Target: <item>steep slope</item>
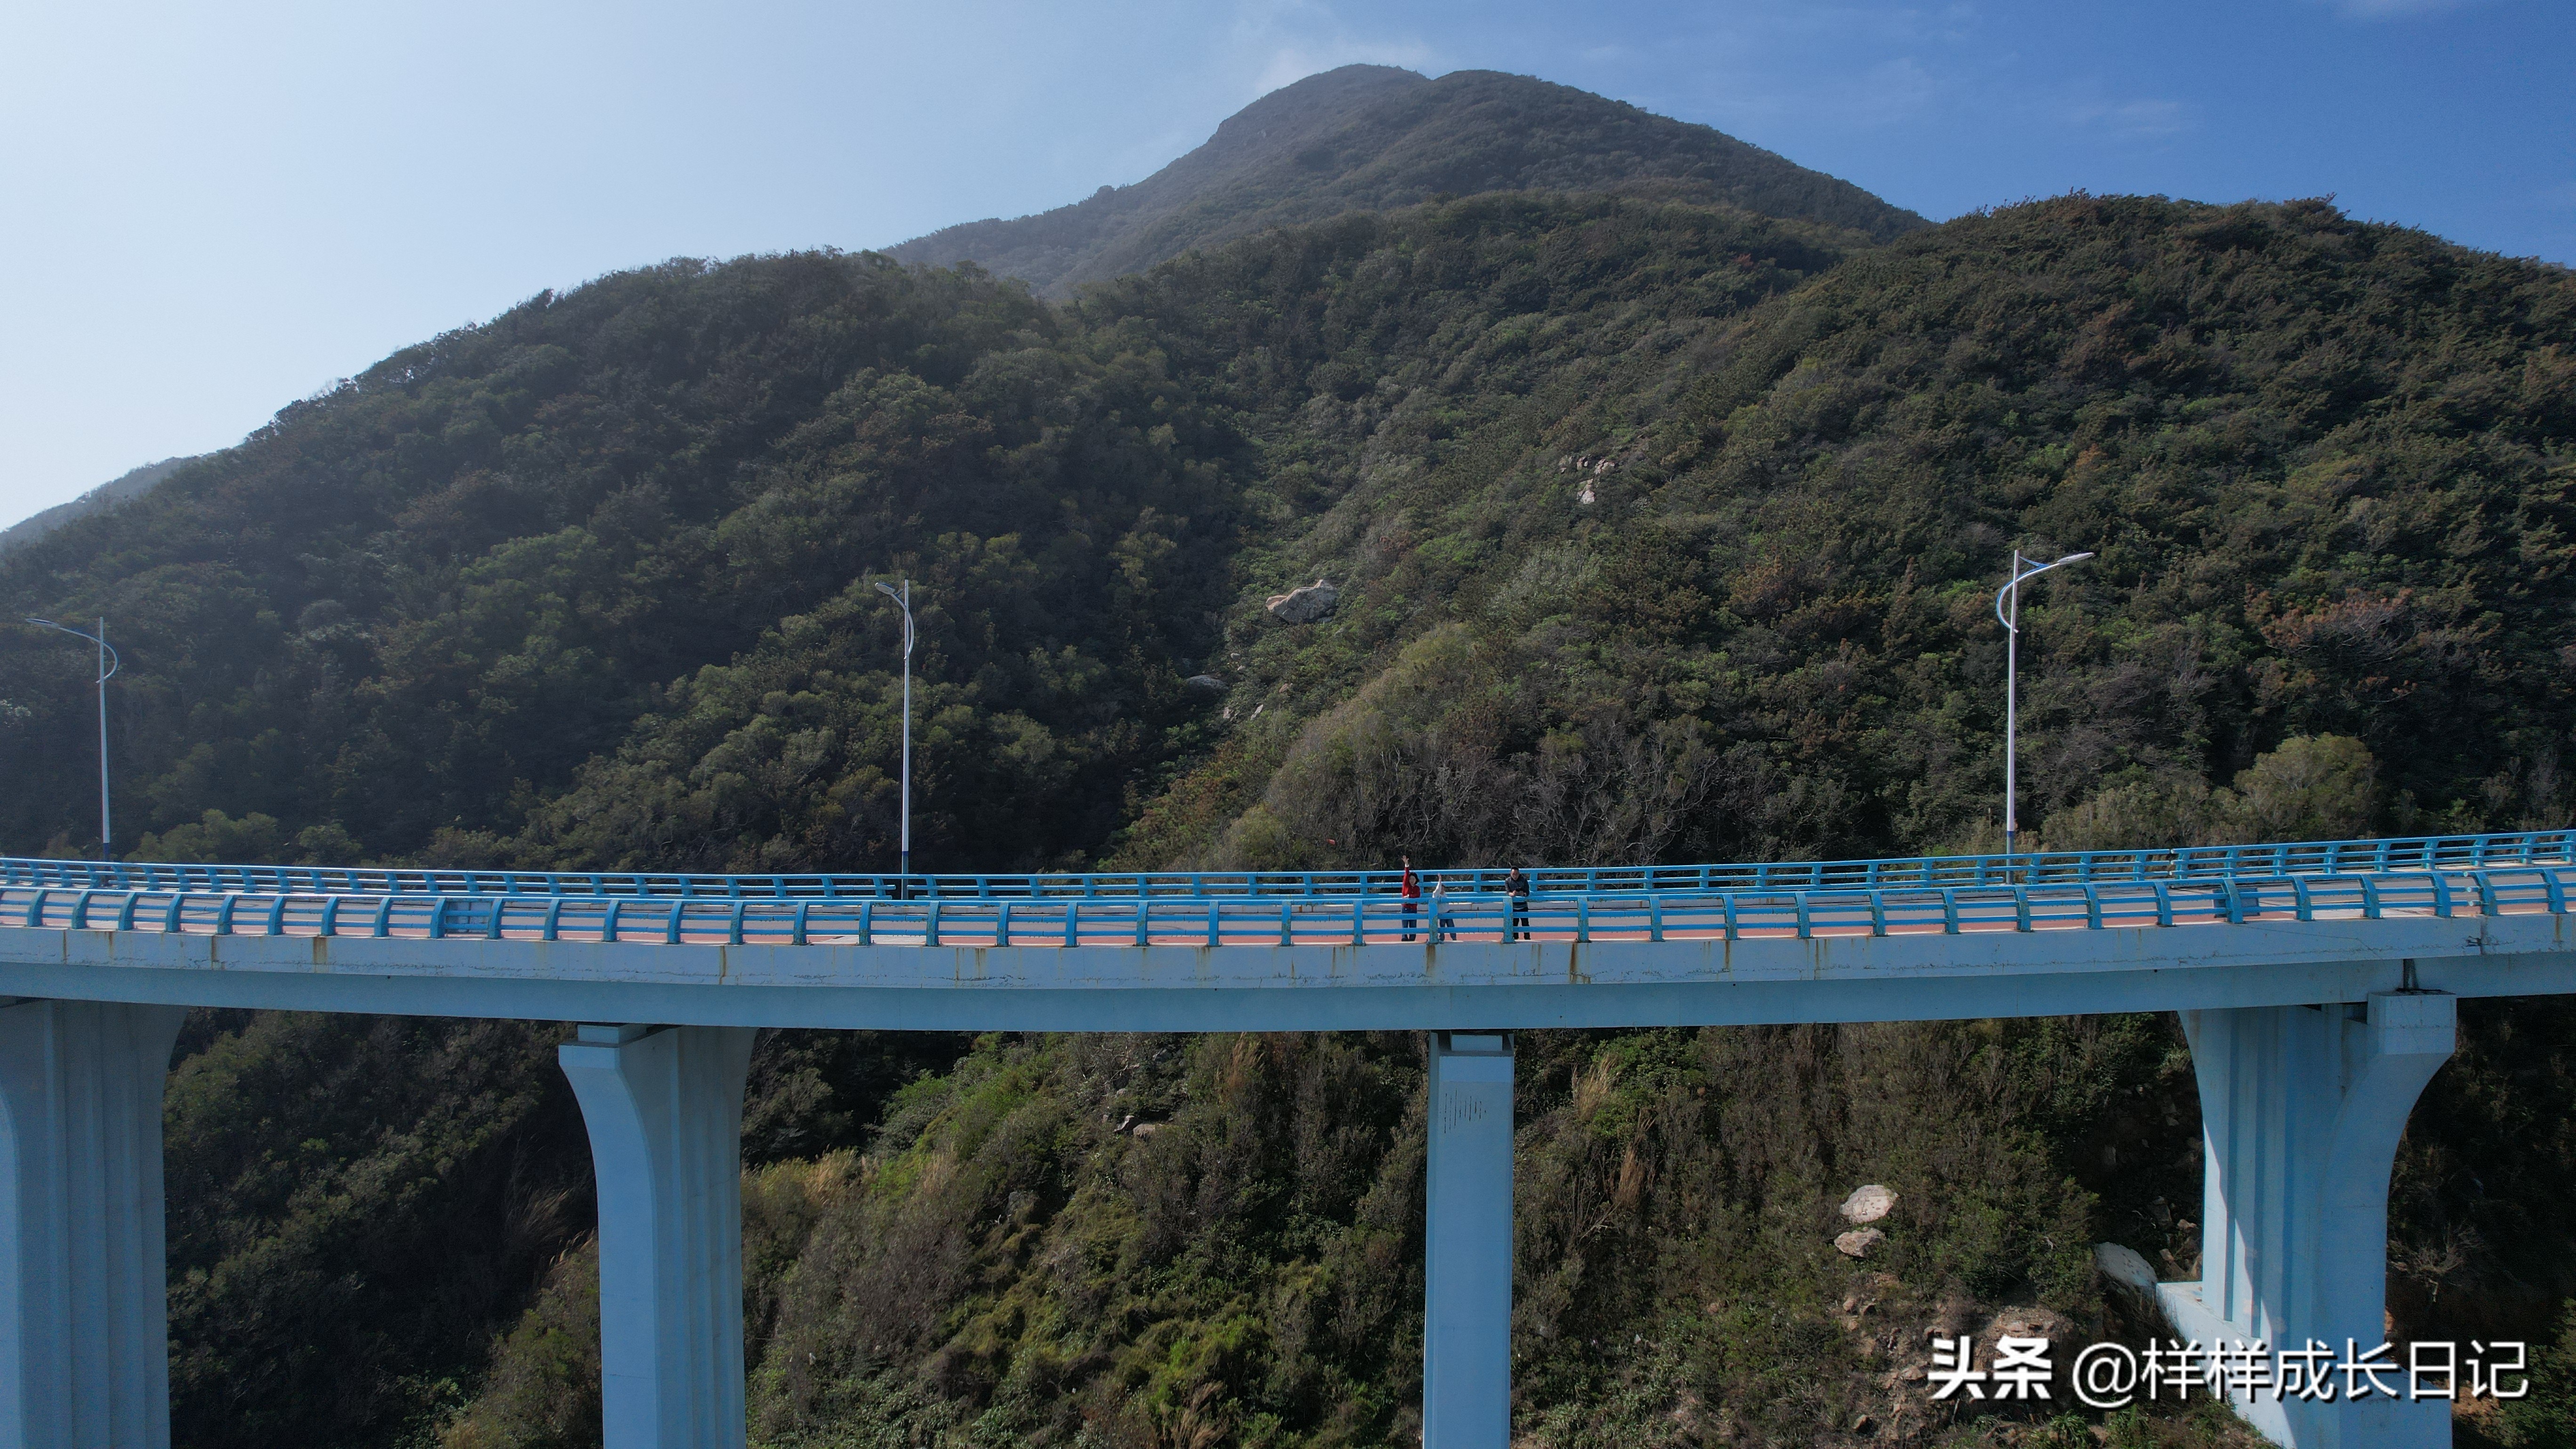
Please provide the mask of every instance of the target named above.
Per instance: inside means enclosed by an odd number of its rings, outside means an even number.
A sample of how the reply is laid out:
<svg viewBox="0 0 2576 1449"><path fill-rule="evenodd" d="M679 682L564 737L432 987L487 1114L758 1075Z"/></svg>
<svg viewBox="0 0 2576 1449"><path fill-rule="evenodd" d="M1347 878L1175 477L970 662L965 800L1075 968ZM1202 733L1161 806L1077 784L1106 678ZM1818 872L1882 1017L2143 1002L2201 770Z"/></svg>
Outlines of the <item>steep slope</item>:
<svg viewBox="0 0 2576 1449"><path fill-rule="evenodd" d="M1661 195L1730 204L1763 215L1820 222L1883 240L1927 223L1859 189L1703 126L1674 121L1572 88L1496 72L1458 71L1433 79L1392 67L1353 65L1307 78L1262 98L1224 123L1207 143L1145 180L1036 216L953 226L890 249L902 261L945 266L969 259L1060 298L1078 284L1135 272L1187 250L1281 225L1494 190L1592 191L1643 187Z"/></svg>
<svg viewBox="0 0 2576 1449"><path fill-rule="evenodd" d="M787 867L889 863L897 634L866 580L904 570L924 603L918 851L933 866L1232 859L1284 862L1848 853L1969 843L1992 829L2001 659L1987 605L2007 548L2099 546L2029 613L2025 798L2051 840L2563 823L2576 639L2576 279L2305 204L2233 206L2067 197L1861 247L1850 232L1707 206L1523 191L1332 220L1203 249L1053 308L993 279L826 254L680 264L606 279L405 352L145 495L0 560L0 600L24 613L105 611L130 647L114 714L121 814L155 830L151 853ZM752 1190L755 1386L764 1443L1404 1443L1412 1372L1419 1062L1406 1039L1002 1040L876 1109L925 1059L764 1046ZM2169 1022L1542 1036L1529 1045L1520 1430L1539 1443L1813 1443L1868 1416L1902 1443L1948 1431L1893 1405L1884 1378L1929 1323L2015 1301L2093 1312L2079 1245L2103 1236L2187 1258L2192 1096ZM174 1353L191 1442L566 1444L584 1432L577 1150L543 1031L200 1019L173 1103ZM2483 1007L2400 1165L2391 1289L2399 1327L2518 1337L2576 1285L2576 1247L2550 1210L2576 1187L2576 1020L2545 1005ZM87 817L89 679L76 652L3 636L0 839L25 851ZM1831 1202L1868 1179L1906 1192L1885 1282L1831 1253ZM1259 600L1324 572L1346 590L1331 618L1281 626ZM344 1336L367 1376L319 1391ZM2183 1429L2127 1423L2113 1443L2186 1442ZM488 1382L471 1367L483 1331L507 1330Z"/></svg>
<svg viewBox="0 0 2576 1449"><path fill-rule="evenodd" d="M40 511L0 531L0 554L19 548L76 519L139 496L196 458L186 455L140 466L67 502Z"/></svg>
<svg viewBox="0 0 2576 1449"><path fill-rule="evenodd" d="M109 613L128 661L112 712L125 816L162 832L155 851L474 852L650 714L685 723L675 697L776 627L850 655L782 707L829 714L782 727L798 751L826 742L835 794L811 836L777 848L836 859L873 859L895 816L878 744L895 741L893 623L864 576L903 570L922 581L925 747L965 776L926 768L918 790L925 863L946 859L938 840L1016 840L1032 864L1078 855L1116 826L1128 779L1169 750L1163 731L1190 718L1175 660L1196 657L1226 581L1231 435L1146 358L1065 341L1047 310L993 281L905 271L881 259L804 255L709 268L691 262L613 278L398 355L125 508L77 522L0 563L0 594ZM70 660L20 633L0 640L0 673L19 708L0 719L0 754L12 767L62 775L63 719L83 717ZM10 838L31 849L71 822L66 781L0 806ZM664 843L735 860L727 799L743 781L724 771L697 778L718 815ZM228 829L255 812L270 835Z"/></svg>
<svg viewBox="0 0 2576 1449"><path fill-rule="evenodd" d="M1308 861L1699 858L1937 848L1981 838L1998 798L2001 644L1983 601L2010 546L2100 550L2050 588L2023 649L2023 808L2071 843L2124 828L2076 808L2106 780L2136 792L2112 812L2141 830L2294 733L2358 736L2388 772L2373 829L2564 823L2576 612L2570 488L2576 486L2576 283L2565 270L2473 254L2414 232L2355 224L2318 203L2223 208L2077 197L1969 219L1865 253L1740 317L1698 300L1727 270L1603 266L1608 223L1513 237L1492 206L1443 208L1431 235L1373 221L1244 245L1112 288L1084 304L1086 320L1152 319L1168 356L1224 376L1248 433L1310 480L1244 558L1248 590L1227 621L1236 714L1267 710L1145 812L1130 858ZM1334 619L1283 629L1259 611L1260 594L1322 574L1344 587Z"/></svg>

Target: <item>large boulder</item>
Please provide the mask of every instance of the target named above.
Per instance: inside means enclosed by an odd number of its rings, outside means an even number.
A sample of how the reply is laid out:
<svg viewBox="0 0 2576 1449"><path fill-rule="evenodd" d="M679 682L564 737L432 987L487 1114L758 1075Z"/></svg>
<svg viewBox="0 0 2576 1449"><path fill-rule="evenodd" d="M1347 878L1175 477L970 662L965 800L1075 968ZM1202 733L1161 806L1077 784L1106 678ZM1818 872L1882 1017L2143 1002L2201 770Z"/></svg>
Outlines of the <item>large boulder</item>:
<svg viewBox="0 0 2576 1449"><path fill-rule="evenodd" d="M1856 1259L1864 1259L1877 1244L1885 1240L1887 1234L1875 1227L1852 1230L1839 1235L1833 1241L1834 1247L1845 1256Z"/></svg>
<svg viewBox="0 0 2576 1449"><path fill-rule="evenodd" d="M1285 623L1296 624L1310 623L1328 616L1338 604L1339 590L1320 577L1315 583L1266 600L1265 607L1271 615Z"/></svg>
<svg viewBox="0 0 2576 1449"><path fill-rule="evenodd" d="M1871 1184L1856 1189L1841 1205L1839 1211L1846 1220L1856 1225L1865 1225L1882 1219L1891 1211L1897 1200L1897 1194L1883 1185Z"/></svg>

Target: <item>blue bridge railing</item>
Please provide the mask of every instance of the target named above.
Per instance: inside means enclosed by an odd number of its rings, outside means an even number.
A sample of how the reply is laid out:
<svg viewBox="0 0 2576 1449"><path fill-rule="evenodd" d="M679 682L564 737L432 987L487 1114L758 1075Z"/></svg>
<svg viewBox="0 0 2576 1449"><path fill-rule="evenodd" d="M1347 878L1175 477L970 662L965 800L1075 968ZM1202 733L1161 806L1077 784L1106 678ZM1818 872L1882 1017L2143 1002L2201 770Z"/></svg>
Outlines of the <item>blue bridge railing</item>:
<svg viewBox="0 0 2576 1449"><path fill-rule="evenodd" d="M1314 897L1394 895L1399 871L1186 871L1043 874L730 874L490 871L423 868L165 864L0 857L0 887L242 893L777 899L894 899ZM1896 888L1960 888L2458 871L2576 861L2576 830L2202 847L1771 863L1537 868L1529 872L1534 890L1548 894L1801 891ZM1425 889L1438 880L1454 895L1499 893L1506 870L1492 867L1422 871Z"/></svg>
<svg viewBox="0 0 2576 1449"><path fill-rule="evenodd" d="M1982 886L1879 886L1791 890L1607 892L1546 890L1522 899L1480 892L1407 900L1380 895L1036 896L954 897L631 895L132 889L33 886L0 888L0 925L204 935L723 944L997 947L1372 945L1422 941L1665 941L2178 927L2271 921L2567 914L2576 866L2560 863L2450 871L2180 878Z"/></svg>

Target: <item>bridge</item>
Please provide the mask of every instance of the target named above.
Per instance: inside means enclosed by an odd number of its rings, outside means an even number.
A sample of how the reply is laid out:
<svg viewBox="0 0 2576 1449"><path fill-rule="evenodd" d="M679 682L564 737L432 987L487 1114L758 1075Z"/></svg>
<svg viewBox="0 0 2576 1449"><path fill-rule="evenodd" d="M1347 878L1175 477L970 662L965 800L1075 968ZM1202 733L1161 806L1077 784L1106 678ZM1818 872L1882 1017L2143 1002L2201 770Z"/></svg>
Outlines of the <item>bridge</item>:
<svg viewBox="0 0 2576 1449"><path fill-rule="evenodd" d="M2288 1345L2381 1341L2388 1172L2413 1101L2452 1050L2458 997L2576 992L2576 832L2553 832L2194 849L1533 871L1523 898L1495 870L1430 873L1443 894L1405 900L1391 872L909 876L487 872L0 861L0 1446L163 1448L168 1442L161 1096L174 1039L189 1005L505 1018L576 1022L560 1058L582 1109L598 1173L604 1416L611 1449L720 1449L745 1442L738 1127L753 1032L758 1026L1063 1031L1415 1029L1431 1032L1424 1398L1427 1449L1498 1449L1509 1441L1513 1031L2179 1011L2195 1059L2205 1134L2202 1278L2157 1290L2182 1337ZM2448 1444L2447 1406L2380 1399L2237 1403L2276 1442L2297 1447Z"/></svg>

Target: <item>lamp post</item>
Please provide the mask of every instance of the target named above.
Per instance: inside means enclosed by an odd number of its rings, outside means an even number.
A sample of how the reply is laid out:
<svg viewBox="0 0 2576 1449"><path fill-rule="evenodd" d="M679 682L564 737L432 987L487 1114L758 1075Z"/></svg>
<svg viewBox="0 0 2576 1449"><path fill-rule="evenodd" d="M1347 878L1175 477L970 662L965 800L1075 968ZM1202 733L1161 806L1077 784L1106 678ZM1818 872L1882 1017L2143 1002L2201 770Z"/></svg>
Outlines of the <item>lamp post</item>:
<svg viewBox="0 0 2576 1449"><path fill-rule="evenodd" d="M900 859L899 874L907 883L910 872L909 790L910 774L910 665L915 639L914 619L909 606L909 578L903 581L901 591L880 580L873 586L895 602L902 611L904 626L902 758L901 769Z"/></svg>
<svg viewBox="0 0 2576 1449"><path fill-rule="evenodd" d="M110 806L108 741L105 684L121 666L121 660L104 639L105 624L102 616L97 622L97 632L93 634L51 621L30 616L24 622L72 635L94 643L98 650L99 792L102 861L113 860L110 845L112 839Z"/></svg>
<svg viewBox="0 0 2576 1449"><path fill-rule="evenodd" d="M2035 564L2036 560L2027 560L2014 550L2010 581L1996 594L1996 614L2008 632L2007 733L2005 754L2006 790L2004 819L2005 853L2008 867L2017 846L2017 661L2019 588L2024 581L2046 571L2094 557L2090 551L2066 555L2052 562L2025 568L2025 564Z"/></svg>

